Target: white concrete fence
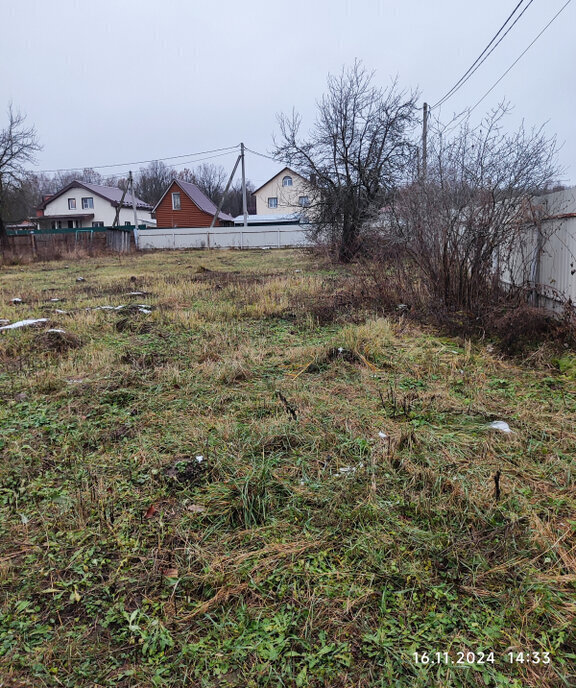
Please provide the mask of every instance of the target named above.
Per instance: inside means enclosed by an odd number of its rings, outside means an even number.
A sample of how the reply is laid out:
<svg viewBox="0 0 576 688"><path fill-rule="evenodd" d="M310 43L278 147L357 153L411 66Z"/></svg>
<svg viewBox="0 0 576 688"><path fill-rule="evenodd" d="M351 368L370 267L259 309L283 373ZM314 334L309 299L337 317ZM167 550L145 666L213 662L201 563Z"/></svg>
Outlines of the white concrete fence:
<svg viewBox="0 0 576 688"><path fill-rule="evenodd" d="M297 247L311 245L305 225L270 225L262 227L258 226L238 227L191 228L142 229L138 230L138 248L142 250L152 249L229 248L244 249Z"/></svg>

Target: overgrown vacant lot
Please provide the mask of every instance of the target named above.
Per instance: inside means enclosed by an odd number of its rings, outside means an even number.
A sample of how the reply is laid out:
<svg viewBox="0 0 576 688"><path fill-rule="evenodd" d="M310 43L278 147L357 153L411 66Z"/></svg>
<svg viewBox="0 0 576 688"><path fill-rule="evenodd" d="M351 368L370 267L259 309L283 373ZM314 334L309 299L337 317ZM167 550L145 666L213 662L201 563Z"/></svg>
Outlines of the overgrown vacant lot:
<svg viewBox="0 0 576 688"><path fill-rule="evenodd" d="M347 305L347 274L317 264L306 254L287 252L157 254L5 268L0 273L0 319L48 318L43 326L0 332L0 683L5 686L407 686L574 686L576 661L575 383L570 353L556 366L541 351L522 361L504 360L491 345L448 339L409 322ZM511 434L489 428L493 420L509 423ZM426 653L435 666L415 662L414 652ZM501 495L496 501L494 475L499 471Z"/></svg>

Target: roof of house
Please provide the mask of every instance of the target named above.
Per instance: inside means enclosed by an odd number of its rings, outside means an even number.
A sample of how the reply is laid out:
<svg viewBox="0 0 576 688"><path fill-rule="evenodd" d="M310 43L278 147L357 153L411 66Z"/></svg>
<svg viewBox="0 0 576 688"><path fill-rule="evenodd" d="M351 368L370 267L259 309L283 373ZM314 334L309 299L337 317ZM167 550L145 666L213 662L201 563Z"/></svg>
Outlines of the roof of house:
<svg viewBox="0 0 576 688"><path fill-rule="evenodd" d="M217 206L194 184L189 182L185 182L174 178L154 208L154 212L158 207L174 183L176 183L179 187L199 209L213 216L217 213ZM221 211L218 215L218 219L228 221L233 221L233 217L230 215Z"/></svg>
<svg viewBox="0 0 576 688"><path fill-rule="evenodd" d="M119 205L123 194L123 190L119 188L93 184L80 181L74 180L58 192L44 200L40 207L41 209L45 209L47 205L65 193L74 188L80 187L107 200L113 205ZM140 209L151 210L153 206L136 197L136 206ZM131 195L128 191L122 205L124 207L132 207L132 200Z"/></svg>
<svg viewBox="0 0 576 688"><path fill-rule="evenodd" d="M294 170L288 167L284 167L284 168L274 175L263 184L252 192L252 195L256 194L259 191L265 186L277 177L284 174L288 172L291 174L295 175L301 179L306 182L307 181L305 177Z"/></svg>

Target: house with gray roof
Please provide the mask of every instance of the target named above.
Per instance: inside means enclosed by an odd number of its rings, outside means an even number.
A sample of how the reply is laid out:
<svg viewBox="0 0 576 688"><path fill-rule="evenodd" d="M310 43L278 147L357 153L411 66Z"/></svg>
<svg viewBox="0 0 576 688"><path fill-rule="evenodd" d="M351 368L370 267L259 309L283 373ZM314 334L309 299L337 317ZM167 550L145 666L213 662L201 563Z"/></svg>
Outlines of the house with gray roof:
<svg viewBox="0 0 576 688"><path fill-rule="evenodd" d="M128 192L123 200L123 190L119 188L99 185L77 181L73 181L55 194L44 198L43 202L37 210L37 221L40 229L70 229L104 227L112 226L119 208L119 225L133 225L134 219L132 199ZM136 205L138 224L152 227L156 224L152 218L152 206L137 197Z"/></svg>

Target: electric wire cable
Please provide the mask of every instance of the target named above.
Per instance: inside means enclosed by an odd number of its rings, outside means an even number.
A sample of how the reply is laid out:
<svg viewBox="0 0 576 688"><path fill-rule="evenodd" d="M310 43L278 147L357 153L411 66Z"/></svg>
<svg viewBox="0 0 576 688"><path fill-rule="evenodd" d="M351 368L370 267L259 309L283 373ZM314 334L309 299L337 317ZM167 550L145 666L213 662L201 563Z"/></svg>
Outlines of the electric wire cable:
<svg viewBox="0 0 576 688"><path fill-rule="evenodd" d="M237 145L192 153L153 159L123 163L115 163L107 165L100 165L96 166L90 165L79 166L68 168L62 168L42 170L37 171L37 173L46 173L73 172L78 170L87 169L95 170L98 169L106 169L120 167L127 167L131 165L135 165L146 164L154 162L163 162L169 160L174 160L184 158L190 158L193 156L204 155L212 153L217 153L223 151L231 152L239 148L240 144Z"/></svg>
<svg viewBox="0 0 576 688"><path fill-rule="evenodd" d="M474 74L504 39L520 19L530 6L534 0L530 0L519 15L495 44L491 49L491 46L505 28L524 1L520 0L512 12L482 52L474 62L450 90L431 107L431 109L439 107L457 92Z"/></svg>
<svg viewBox="0 0 576 688"><path fill-rule="evenodd" d="M567 1L554 16L544 27L527 47L499 78L467 112L471 112L488 96L528 51L570 3L573 0L567 0Z"/></svg>

